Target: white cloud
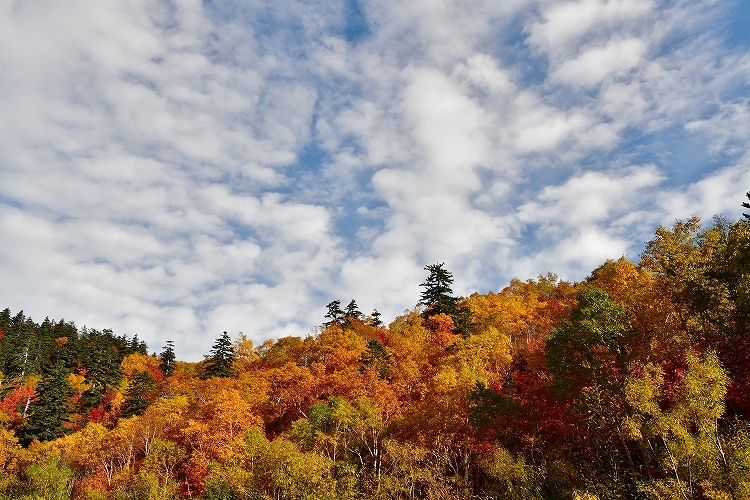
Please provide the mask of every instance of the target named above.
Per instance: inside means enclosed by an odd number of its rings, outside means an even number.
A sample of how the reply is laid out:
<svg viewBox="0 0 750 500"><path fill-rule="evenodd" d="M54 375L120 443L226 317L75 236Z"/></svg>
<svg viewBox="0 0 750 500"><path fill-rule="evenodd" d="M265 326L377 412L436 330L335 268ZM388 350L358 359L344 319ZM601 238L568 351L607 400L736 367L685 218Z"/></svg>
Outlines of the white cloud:
<svg viewBox="0 0 750 500"><path fill-rule="evenodd" d="M326 302L356 298L363 309L394 315L417 302L425 264L444 261L455 274L457 294L502 287L512 275L526 277L550 270L575 280L605 259L635 251L653 225L695 213L738 212L744 190L748 189L747 87L750 77L748 54L724 46L718 30L709 29L725 7L685 1L666 6L649 0L364 2L369 31L354 43L345 40L342 2L230 3L80 0L58 5L34 0L0 5L0 235L0 302L38 317L46 314L145 338L154 350L173 337L180 355L198 360L220 331L244 331L254 338L305 333L321 322ZM693 167L689 178L671 161L681 143L706 141L710 164ZM321 156L320 165L297 164L308 151Z"/></svg>
<svg viewBox="0 0 750 500"><path fill-rule="evenodd" d="M559 66L552 75L552 80L586 87L591 87L601 82L609 75L619 76L638 66L647 50L645 42L641 40L632 38L618 41L611 40L605 46L588 49L575 59L567 61Z"/></svg>
<svg viewBox="0 0 750 500"><path fill-rule="evenodd" d="M573 2L550 2L548 7L542 10L542 19L529 24L525 29L529 34L527 41L530 45L551 54L556 59L568 54L589 37L610 37L614 26L637 22L645 16L653 15L657 5L652 0L583 0Z"/></svg>

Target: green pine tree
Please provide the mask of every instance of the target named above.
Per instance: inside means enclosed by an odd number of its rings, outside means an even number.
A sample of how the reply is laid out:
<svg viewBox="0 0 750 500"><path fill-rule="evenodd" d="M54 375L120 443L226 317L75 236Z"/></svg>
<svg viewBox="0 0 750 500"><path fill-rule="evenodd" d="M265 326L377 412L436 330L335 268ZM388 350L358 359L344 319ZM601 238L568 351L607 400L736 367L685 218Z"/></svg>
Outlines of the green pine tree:
<svg viewBox="0 0 750 500"><path fill-rule="evenodd" d="M155 390L157 386L156 382L148 371L140 371L136 373L126 389L122 416L125 418L143 413L156 397Z"/></svg>
<svg viewBox="0 0 750 500"><path fill-rule="evenodd" d="M426 288L421 294L421 299L419 303L425 307L423 315L426 318L442 313L451 316L455 314L457 307L457 299L451 295L453 292L451 286L453 282L453 274L444 268L445 263L435 263L437 264L427 265L424 269L430 272L428 278L420 286Z"/></svg>
<svg viewBox="0 0 750 500"><path fill-rule="evenodd" d="M160 362L159 367L163 374L168 377L172 374L174 370L174 366L176 359L174 348L174 341L168 340L165 345L162 352L159 356L159 360Z"/></svg>
<svg viewBox="0 0 750 500"><path fill-rule="evenodd" d="M20 434L21 441L27 445L35 439L42 441L48 441L59 437L67 433L69 429L65 425L71 412L71 397L75 394L67 378L69 372L59 363L52 367L37 389L37 397L29 406L28 419Z"/></svg>
<svg viewBox="0 0 750 500"><path fill-rule="evenodd" d="M335 300L327 304L328 313L323 317L331 319L329 322L323 323L327 326L334 324L340 324L344 318L345 312L341 308L341 300Z"/></svg>
<svg viewBox="0 0 750 500"><path fill-rule="evenodd" d="M213 347L204 362L205 372L201 378L207 379L213 377L229 377L233 376L233 365L235 357L233 346L230 338L225 330L222 335L216 341Z"/></svg>
<svg viewBox="0 0 750 500"><path fill-rule="evenodd" d="M383 323L380 319L380 318L382 314L376 309L375 308L371 314L372 321L371 322L372 326L377 327L381 326L384 324Z"/></svg>

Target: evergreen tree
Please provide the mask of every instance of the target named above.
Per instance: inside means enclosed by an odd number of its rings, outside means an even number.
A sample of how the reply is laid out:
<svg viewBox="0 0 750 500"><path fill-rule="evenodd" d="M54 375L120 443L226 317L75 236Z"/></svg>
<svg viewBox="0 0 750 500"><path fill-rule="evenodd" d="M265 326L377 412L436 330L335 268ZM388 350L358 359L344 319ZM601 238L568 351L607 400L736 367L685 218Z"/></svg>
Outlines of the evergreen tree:
<svg viewBox="0 0 750 500"><path fill-rule="evenodd" d="M20 434L21 441L27 445L35 439L42 441L48 441L66 434L68 429L65 425L71 412L71 397L75 394L67 378L69 373L61 363L56 363L50 370L37 389L37 398L29 405L29 417Z"/></svg>
<svg viewBox="0 0 750 500"><path fill-rule="evenodd" d="M201 378L207 379L213 377L231 377L233 374L233 365L235 357L233 346L230 338L225 330L222 335L216 341L205 361L204 360L205 372Z"/></svg>
<svg viewBox="0 0 750 500"><path fill-rule="evenodd" d="M120 364L123 358L122 350L125 350L123 345L117 345L117 340L109 330L98 331L93 329L88 330L84 327L82 337L80 357L83 364L87 368L86 381L92 386L83 393L84 407L88 409L96 407L104 401L104 395L108 388L116 387L121 380Z"/></svg>
<svg viewBox="0 0 750 500"><path fill-rule="evenodd" d="M139 371L134 376L127 388L125 394L122 417L128 417L141 414L149 406L156 396L154 392L157 387L156 382L148 371Z"/></svg>
<svg viewBox="0 0 750 500"><path fill-rule="evenodd" d="M348 328L352 326L352 319L360 319L362 315L361 311L359 311L355 300L353 298L346 307L344 311L345 317L344 326Z"/></svg>
<svg viewBox="0 0 750 500"><path fill-rule="evenodd" d="M159 367L163 374L167 377L171 375L174 370L174 364L176 360L176 356L174 350L174 341L168 340L163 348L162 352L159 356L159 360L160 362Z"/></svg>
<svg viewBox="0 0 750 500"><path fill-rule="evenodd" d="M138 353L146 355L148 354L148 347L145 341L140 341L137 334L135 334L132 339L128 343L128 354Z"/></svg>
<svg viewBox="0 0 750 500"><path fill-rule="evenodd" d="M341 302L340 300L335 300L327 304L328 313L323 317L331 319L329 322L323 323L327 326L334 324L340 324L345 315L344 311L340 308Z"/></svg>
<svg viewBox="0 0 750 500"><path fill-rule="evenodd" d="M376 339L367 340L366 349L362 354L360 358L360 362L364 366L360 367L360 371L364 371L365 367L375 368L377 371L380 379L386 379L392 374L392 358L383 345Z"/></svg>
<svg viewBox="0 0 750 500"><path fill-rule="evenodd" d="M353 318L360 318L363 314L359 311L355 300L352 299L345 309L345 316Z"/></svg>
<svg viewBox="0 0 750 500"><path fill-rule="evenodd" d="M380 319L381 313L376 310L375 308L371 314L372 320L372 326L377 327L379 327L383 325L383 323Z"/></svg>
<svg viewBox="0 0 750 500"><path fill-rule="evenodd" d="M419 286L426 288L421 295L421 299L419 303L426 307L422 315L426 318L442 313L450 316L454 315L457 309L457 298L453 297L451 285L453 282L453 278L452 274L444 268L444 263L435 263L437 264L427 265L424 269L430 272L426 281Z"/></svg>

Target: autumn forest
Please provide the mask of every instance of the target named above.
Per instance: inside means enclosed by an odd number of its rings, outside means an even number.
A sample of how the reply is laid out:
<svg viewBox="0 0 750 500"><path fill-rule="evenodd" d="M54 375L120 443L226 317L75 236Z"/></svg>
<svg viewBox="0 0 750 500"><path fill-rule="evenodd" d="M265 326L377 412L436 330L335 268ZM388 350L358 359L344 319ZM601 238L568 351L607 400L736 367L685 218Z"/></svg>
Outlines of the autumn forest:
<svg viewBox="0 0 750 500"><path fill-rule="evenodd" d="M515 279L499 291L457 298L452 291L453 276L443 263L428 264L416 307L385 325L378 311L363 315L355 301L332 301L318 331L305 338L286 337L255 345L246 337L220 334L201 363L177 361L171 340L153 350L137 339L48 319L38 323L22 313L0 312L0 499L359 499L750 499L750 220L713 220L685 219L669 227L658 227L637 261L622 259L604 262L579 283L562 282L552 272L526 281Z"/></svg>

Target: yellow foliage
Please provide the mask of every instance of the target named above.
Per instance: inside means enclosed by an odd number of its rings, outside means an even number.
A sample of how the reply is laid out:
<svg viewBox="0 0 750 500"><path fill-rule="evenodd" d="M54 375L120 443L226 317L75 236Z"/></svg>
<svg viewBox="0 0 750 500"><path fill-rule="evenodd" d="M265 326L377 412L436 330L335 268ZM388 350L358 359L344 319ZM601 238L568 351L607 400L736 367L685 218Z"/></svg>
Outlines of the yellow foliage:
<svg viewBox="0 0 750 500"><path fill-rule="evenodd" d="M120 366L121 372L126 379L131 380L136 372L151 371L158 368L159 360L155 357L139 353L136 353L125 356Z"/></svg>
<svg viewBox="0 0 750 500"><path fill-rule="evenodd" d="M90 383L85 382L85 376L74 373L68 374L68 381L75 392L76 395L80 395L91 387Z"/></svg>

